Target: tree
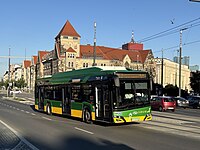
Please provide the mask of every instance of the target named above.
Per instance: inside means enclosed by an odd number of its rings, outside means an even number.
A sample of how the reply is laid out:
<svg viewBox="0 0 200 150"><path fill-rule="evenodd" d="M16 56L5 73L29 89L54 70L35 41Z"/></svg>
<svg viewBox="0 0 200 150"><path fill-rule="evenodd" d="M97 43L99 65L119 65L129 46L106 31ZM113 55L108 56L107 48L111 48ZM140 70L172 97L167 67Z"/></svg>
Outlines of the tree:
<svg viewBox="0 0 200 150"><path fill-rule="evenodd" d="M170 96L178 96L178 91L179 91L178 87L171 84L167 84L169 85L166 85L164 91L165 95Z"/></svg>
<svg viewBox="0 0 200 150"><path fill-rule="evenodd" d="M190 85L194 92L195 93L199 93L200 95L200 71L195 71L197 72L192 72L191 74L190 81Z"/></svg>
<svg viewBox="0 0 200 150"><path fill-rule="evenodd" d="M3 86L7 87L5 88L7 89L9 85L9 81L7 79L4 83L3 81Z"/></svg>
<svg viewBox="0 0 200 150"><path fill-rule="evenodd" d="M15 86L21 89L22 88L26 87L28 85L24 82L26 81L22 78L20 79L19 80L15 82Z"/></svg>
<svg viewBox="0 0 200 150"><path fill-rule="evenodd" d="M152 95L162 95L163 87L162 85L157 83L153 83L152 86L151 96Z"/></svg>

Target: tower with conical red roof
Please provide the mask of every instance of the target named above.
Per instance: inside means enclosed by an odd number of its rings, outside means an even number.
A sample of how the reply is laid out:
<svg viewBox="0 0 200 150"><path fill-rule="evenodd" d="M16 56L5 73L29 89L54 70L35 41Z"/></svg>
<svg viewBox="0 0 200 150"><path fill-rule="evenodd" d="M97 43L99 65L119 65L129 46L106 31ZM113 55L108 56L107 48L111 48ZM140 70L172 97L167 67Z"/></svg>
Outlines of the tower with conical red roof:
<svg viewBox="0 0 200 150"><path fill-rule="evenodd" d="M65 24L61 30L55 38L57 44L59 45L60 49L60 54L58 55L62 56L62 55L64 56L67 49L71 48L77 52L77 57L81 56L80 55L80 39L81 37L76 31L69 21L67 20Z"/></svg>

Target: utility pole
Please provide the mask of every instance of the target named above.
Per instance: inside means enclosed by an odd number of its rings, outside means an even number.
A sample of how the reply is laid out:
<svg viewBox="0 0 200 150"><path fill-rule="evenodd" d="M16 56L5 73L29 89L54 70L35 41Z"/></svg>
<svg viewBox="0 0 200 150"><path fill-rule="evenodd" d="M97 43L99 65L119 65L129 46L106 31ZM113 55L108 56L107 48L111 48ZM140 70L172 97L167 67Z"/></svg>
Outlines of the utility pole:
<svg viewBox="0 0 200 150"><path fill-rule="evenodd" d="M163 50L162 48L162 52L161 65L161 84L163 88Z"/></svg>
<svg viewBox="0 0 200 150"><path fill-rule="evenodd" d="M139 70L138 65L139 54L138 56L137 54L137 70Z"/></svg>
<svg viewBox="0 0 200 150"><path fill-rule="evenodd" d="M182 55L182 32L188 28L182 28L184 29L180 29L180 42L179 55L179 97L181 97L181 64L182 62L181 61L182 57L181 59Z"/></svg>
<svg viewBox="0 0 200 150"><path fill-rule="evenodd" d="M8 82L9 86L8 84L8 89L7 92L8 90L7 96L10 96L10 48L9 46L9 51L8 64Z"/></svg>
<svg viewBox="0 0 200 150"><path fill-rule="evenodd" d="M96 66L96 61L95 63L96 59L96 22L94 22L94 46L93 59L93 66Z"/></svg>

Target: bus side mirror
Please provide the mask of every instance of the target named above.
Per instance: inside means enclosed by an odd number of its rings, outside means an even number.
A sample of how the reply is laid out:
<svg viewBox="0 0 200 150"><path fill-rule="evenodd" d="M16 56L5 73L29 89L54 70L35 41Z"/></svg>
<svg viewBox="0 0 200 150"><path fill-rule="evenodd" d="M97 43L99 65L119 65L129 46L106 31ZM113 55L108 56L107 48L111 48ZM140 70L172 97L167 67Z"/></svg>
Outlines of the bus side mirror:
<svg viewBox="0 0 200 150"><path fill-rule="evenodd" d="M120 86L119 79L120 78L116 77L114 79L115 86L118 87Z"/></svg>

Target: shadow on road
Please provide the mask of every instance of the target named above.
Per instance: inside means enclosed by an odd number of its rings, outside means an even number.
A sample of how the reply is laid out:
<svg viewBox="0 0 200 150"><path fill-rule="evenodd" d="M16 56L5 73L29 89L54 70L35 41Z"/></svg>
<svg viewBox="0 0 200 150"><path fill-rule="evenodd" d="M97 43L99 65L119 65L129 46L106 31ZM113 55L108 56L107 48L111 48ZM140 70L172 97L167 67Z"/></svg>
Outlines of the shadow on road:
<svg viewBox="0 0 200 150"><path fill-rule="evenodd" d="M119 124L111 123L97 121L93 121L95 122L92 122L92 124L98 125L106 127L115 126L124 126L128 125L141 124L139 122L135 122L125 123L117 123ZM54 114L51 115L56 116L69 119L76 121L78 121L82 122L82 119L80 118L78 118L66 115ZM42 113L46 114L46 112L42 112L35 109L35 105L30 105L30 106L33 111Z"/></svg>
<svg viewBox="0 0 200 150"><path fill-rule="evenodd" d="M78 136L74 136L64 137L60 139L56 142L48 144L43 143L40 141L36 141L37 145L35 145L37 148L42 149L55 150L59 149L60 150L93 150L135 150L135 149L128 146L124 144L120 143L115 143L110 141L106 139L96 138L91 138L91 136L88 140L87 136L84 137L80 135L78 138Z"/></svg>
<svg viewBox="0 0 200 150"><path fill-rule="evenodd" d="M91 150L134 150L134 149L130 147L123 144L118 143L114 143L110 141L103 139L98 139L98 144L97 142L89 141L89 140L78 137L72 137L66 140L66 145L64 145L65 149L69 149L78 150L82 149Z"/></svg>

